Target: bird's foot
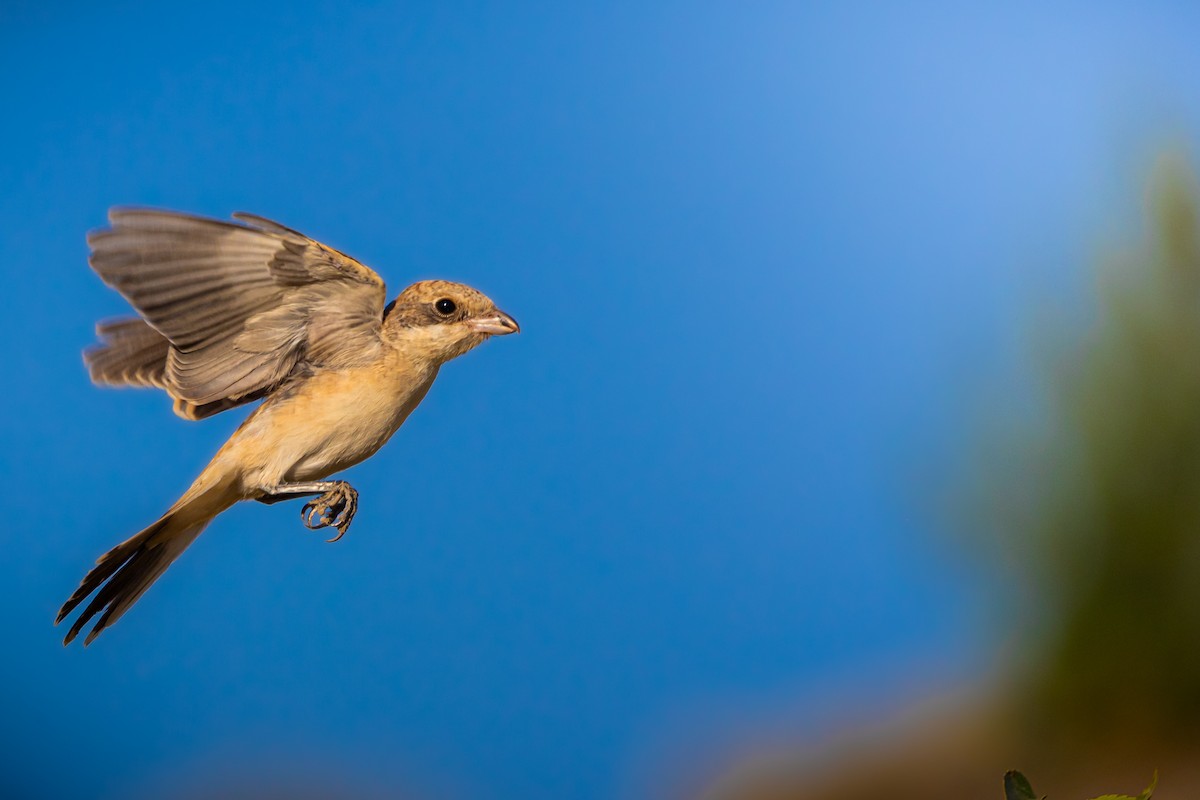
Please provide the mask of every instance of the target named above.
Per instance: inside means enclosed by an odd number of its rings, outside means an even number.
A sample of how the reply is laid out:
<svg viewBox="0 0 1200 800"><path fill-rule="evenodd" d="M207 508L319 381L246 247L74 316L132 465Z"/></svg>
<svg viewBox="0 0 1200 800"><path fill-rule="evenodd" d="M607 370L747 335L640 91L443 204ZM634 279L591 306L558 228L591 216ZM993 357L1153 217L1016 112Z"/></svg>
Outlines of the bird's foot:
<svg viewBox="0 0 1200 800"><path fill-rule="evenodd" d="M329 542L335 542L345 535L357 510L358 492L345 481L338 481L333 489L306 503L301 510L302 519L306 527L313 531L328 527L335 527L338 532Z"/></svg>

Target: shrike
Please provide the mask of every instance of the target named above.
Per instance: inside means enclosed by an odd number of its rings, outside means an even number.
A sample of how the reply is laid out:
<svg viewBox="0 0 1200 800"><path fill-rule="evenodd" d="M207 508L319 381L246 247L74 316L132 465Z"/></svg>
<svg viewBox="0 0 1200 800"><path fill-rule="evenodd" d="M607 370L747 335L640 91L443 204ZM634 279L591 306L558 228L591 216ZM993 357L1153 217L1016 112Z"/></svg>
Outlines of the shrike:
<svg viewBox="0 0 1200 800"><path fill-rule="evenodd" d="M358 494L347 482L326 478L370 457L390 438L427 393L441 365L493 337L520 331L516 321L480 292L461 284L438 280L414 283L387 305L384 281L367 266L294 230L253 215L235 213L235 223L158 210L113 209L109 228L90 233L91 267L141 315L99 324L100 342L83 355L95 383L162 388L174 399L175 413L195 421L243 404L263 401L225 443L183 496L149 527L105 553L60 610L56 625L96 591L63 640L68 645L94 616L100 615L83 644L117 621L217 515L243 499L270 503L310 496L301 513L306 527L336 529L335 541L346 533L356 511Z"/></svg>

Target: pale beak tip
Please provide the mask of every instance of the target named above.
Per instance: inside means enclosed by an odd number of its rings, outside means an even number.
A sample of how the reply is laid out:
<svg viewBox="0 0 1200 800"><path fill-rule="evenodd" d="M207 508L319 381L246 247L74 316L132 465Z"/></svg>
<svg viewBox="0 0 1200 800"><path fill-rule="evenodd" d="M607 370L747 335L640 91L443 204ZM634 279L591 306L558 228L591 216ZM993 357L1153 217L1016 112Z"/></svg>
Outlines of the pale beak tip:
<svg viewBox="0 0 1200 800"><path fill-rule="evenodd" d="M521 332L520 326L511 316L498 310L493 316L478 318L468 323L474 331L491 335L504 335Z"/></svg>

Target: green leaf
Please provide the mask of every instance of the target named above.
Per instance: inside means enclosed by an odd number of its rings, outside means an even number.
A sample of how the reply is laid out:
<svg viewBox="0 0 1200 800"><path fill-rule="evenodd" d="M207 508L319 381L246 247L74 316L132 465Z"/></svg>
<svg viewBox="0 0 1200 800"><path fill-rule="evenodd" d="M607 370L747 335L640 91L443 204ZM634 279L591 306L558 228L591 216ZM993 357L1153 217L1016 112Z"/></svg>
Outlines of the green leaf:
<svg viewBox="0 0 1200 800"><path fill-rule="evenodd" d="M1013 770L1005 773L1004 780L1005 796L1006 800L1039 800L1034 792L1030 783L1026 777L1018 771Z"/></svg>
<svg viewBox="0 0 1200 800"><path fill-rule="evenodd" d="M1136 797L1125 795L1117 795L1109 794L1094 799L1096 800L1150 800L1157 784L1158 775L1156 771L1149 786L1139 795Z"/></svg>

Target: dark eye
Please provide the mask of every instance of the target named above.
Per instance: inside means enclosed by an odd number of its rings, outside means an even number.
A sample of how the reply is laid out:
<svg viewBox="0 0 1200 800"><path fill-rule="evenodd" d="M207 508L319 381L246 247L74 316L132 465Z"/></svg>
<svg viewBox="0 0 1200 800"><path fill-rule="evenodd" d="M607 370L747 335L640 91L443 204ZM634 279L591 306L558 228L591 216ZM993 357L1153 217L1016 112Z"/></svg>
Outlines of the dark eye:
<svg viewBox="0 0 1200 800"><path fill-rule="evenodd" d="M443 298L436 301L435 306L438 313L447 316L455 312L457 307L454 301L448 298Z"/></svg>

